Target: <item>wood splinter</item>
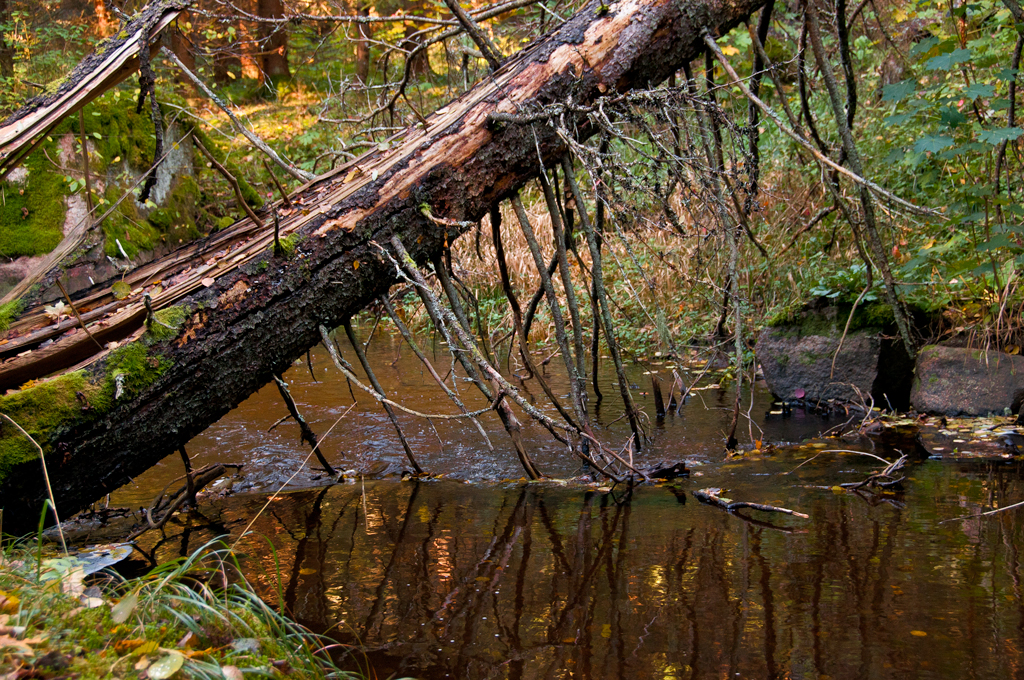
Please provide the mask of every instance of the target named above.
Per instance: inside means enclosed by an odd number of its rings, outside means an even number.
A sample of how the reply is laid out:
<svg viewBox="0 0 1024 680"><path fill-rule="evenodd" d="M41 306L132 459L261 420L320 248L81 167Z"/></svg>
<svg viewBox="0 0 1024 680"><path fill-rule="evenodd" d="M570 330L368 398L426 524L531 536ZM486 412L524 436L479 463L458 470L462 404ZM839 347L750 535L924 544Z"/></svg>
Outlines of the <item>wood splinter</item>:
<svg viewBox="0 0 1024 680"><path fill-rule="evenodd" d="M738 510L746 508L767 512L776 512L802 518L809 519L809 515L781 507L763 504L737 501L719 495L725 490L720 488L706 488L692 491L693 495L700 502L716 506L732 513Z"/></svg>

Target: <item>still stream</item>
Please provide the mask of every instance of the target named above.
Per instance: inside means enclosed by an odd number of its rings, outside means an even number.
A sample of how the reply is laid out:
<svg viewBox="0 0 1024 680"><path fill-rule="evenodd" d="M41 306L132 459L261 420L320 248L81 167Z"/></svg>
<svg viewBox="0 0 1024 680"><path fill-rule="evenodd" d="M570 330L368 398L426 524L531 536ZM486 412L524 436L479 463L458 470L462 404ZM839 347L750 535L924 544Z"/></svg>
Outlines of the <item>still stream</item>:
<svg viewBox="0 0 1024 680"><path fill-rule="evenodd" d="M833 448L858 449L891 459L898 453L868 439L825 442L816 435L846 419L829 420L795 409L790 417L771 414L771 397L760 383L743 396L754 425L741 424L741 434L780 444L773 454L725 461L721 452L734 392L715 386L722 374L712 372L676 414L655 420L648 371L660 371L668 389L670 363L657 361L631 367L632 388L655 439L636 464L687 462L692 476L665 484L626 488L563 482L585 472L545 430L524 422L524 435L536 465L554 480L527 484L496 415L481 418L496 451L491 452L475 428L462 421L433 421L399 415L423 468L440 479L401 482L404 454L385 414L367 395L356 392L358 404L323 443L331 463L375 476L328 487L289 489L269 502L266 492L284 484L309 453L291 420L269 430L287 410L271 384L189 444L194 466L216 461L246 463L231 493L140 541L160 559L186 554L218 535L238 536L255 516L250 533L239 544L246 575L269 602L282 605L299 622L344 644L335 652L374 677L460 678L1024 678L1024 606L1022 521L1014 511L987 518L954 519L1024 498L1022 466L1014 461L937 461L918 456L908 470L905 493L885 496L832 490L834 484L862 479L880 465L865 455L827 453ZM367 353L388 395L418 410L450 414L454 409L407 348L379 333ZM321 436L354 403L348 387L321 347L312 354L316 383L303 360L284 376L304 416ZM176 454L115 494L113 504L142 507L182 471ZM810 519L755 512L741 516L696 502L691 490L722 486L732 498L782 506L807 513ZM628 435L610 370L603 378L604 404L590 406L598 435L619 447ZM462 381L459 389L470 410L487 405ZM554 358L547 368L555 390L568 392ZM440 349L435 364L443 375L450 361ZM523 389L542 394L529 380Z"/></svg>

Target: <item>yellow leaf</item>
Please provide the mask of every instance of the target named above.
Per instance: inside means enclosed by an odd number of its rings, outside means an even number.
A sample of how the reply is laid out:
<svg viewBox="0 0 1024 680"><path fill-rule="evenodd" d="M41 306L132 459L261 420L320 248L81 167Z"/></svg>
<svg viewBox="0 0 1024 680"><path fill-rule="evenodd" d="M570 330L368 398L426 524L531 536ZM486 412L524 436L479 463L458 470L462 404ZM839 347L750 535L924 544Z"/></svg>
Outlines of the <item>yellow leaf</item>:
<svg viewBox="0 0 1024 680"><path fill-rule="evenodd" d="M15 613L18 611L20 600L17 596L10 594L0 590L0 612Z"/></svg>
<svg viewBox="0 0 1024 680"><path fill-rule="evenodd" d="M925 637L928 635L926 632L918 630L912 630L910 635L917 637Z"/></svg>
<svg viewBox="0 0 1024 680"><path fill-rule="evenodd" d="M739 50L735 47L730 45L726 45L721 48L721 50L724 54L728 56L734 56L739 54Z"/></svg>
<svg viewBox="0 0 1024 680"><path fill-rule="evenodd" d="M316 574L318 570L313 568L307 568L309 567L305 568L301 568L299 573L302 575L309 575Z"/></svg>
<svg viewBox="0 0 1024 680"><path fill-rule="evenodd" d="M360 167L355 167L348 173L342 183L347 183L360 175L362 171Z"/></svg>
<svg viewBox="0 0 1024 680"><path fill-rule="evenodd" d="M353 262L353 268L356 270L358 270L360 264L361 263L357 260Z"/></svg>

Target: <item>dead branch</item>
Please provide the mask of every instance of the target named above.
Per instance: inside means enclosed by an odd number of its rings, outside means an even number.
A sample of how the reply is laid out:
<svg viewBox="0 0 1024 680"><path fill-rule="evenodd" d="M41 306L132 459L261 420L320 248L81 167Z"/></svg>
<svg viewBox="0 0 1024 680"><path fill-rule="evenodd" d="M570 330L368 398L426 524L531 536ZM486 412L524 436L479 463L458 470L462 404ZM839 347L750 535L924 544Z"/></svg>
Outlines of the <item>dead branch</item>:
<svg viewBox="0 0 1024 680"><path fill-rule="evenodd" d="M738 510L746 508L767 512L776 512L802 518L809 519L809 515L781 507L763 504L738 501L723 497L720 495L724 490L720 488L707 488L691 492L701 502L719 507L733 514Z"/></svg>

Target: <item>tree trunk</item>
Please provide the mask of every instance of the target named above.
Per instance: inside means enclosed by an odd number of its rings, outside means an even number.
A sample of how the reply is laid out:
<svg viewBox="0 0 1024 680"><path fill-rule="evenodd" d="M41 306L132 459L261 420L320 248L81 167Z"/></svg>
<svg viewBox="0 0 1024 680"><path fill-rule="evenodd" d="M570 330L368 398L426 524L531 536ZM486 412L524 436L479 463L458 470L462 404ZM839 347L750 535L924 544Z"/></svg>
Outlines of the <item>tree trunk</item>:
<svg viewBox="0 0 1024 680"><path fill-rule="evenodd" d="M12 47L5 39L4 33L0 29L0 77L7 79L12 77L14 72L14 52ZM0 26L7 23L10 19L9 0L0 0Z"/></svg>
<svg viewBox="0 0 1024 680"><path fill-rule="evenodd" d="M372 25L361 23L357 25L358 38L356 41L356 76L359 81L364 84L368 83L370 66L370 40L372 37ZM370 3L363 0L357 1L357 14L361 17L370 17Z"/></svg>
<svg viewBox="0 0 1024 680"><path fill-rule="evenodd" d="M265 84L275 91L278 84L290 80L291 76L288 61L288 55L287 34L285 25L274 25L262 24L260 31L260 56L259 60L261 72ZM285 16L283 0L257 0L257 12L261 17L278 18Z"/></svg>
<svg viewBox="0 0 1024 680"><path fill-rule="evenodd" d="M484 82L428 119L428 126L414 126L393 137L387 150L376 149L298 190L289 209L279 205L281 234L296 233L300 239L293 255L273 256L273 223L211 265L184 272L153 298L154 307L176 305L180 325L141 327L147 313L136 295L104 328L138 329L122 349L105 353L86 369L87 382L58 425L39 432L59 510L66 517L130 480L210 426L320 341L318 326L335 327L386 291L396 280L395 266L380 251L396 235L415 259L425 262L435 258L461 227L440 226L423 215L424 204L435 217L472 222L483 217L493 203L508 197L539 173L538 150L548 163L566 151L551 125L492 122L491 113L522 114L568 98L583 105L599 96L658 84L703 51L702 32L722 34L745 19L763 0L624 0L608 8L596 0L554 32L513 57ZM34 526L46 495L38 458L15 464L0 484L5 530L19 532ZM566 113L567 124L586 133L586 119ZM0 431L0 455L16 434L6 427ZM118 380L125 389L121 397L114 396ZM53 343L73 343L80 333Z"/></svg>

